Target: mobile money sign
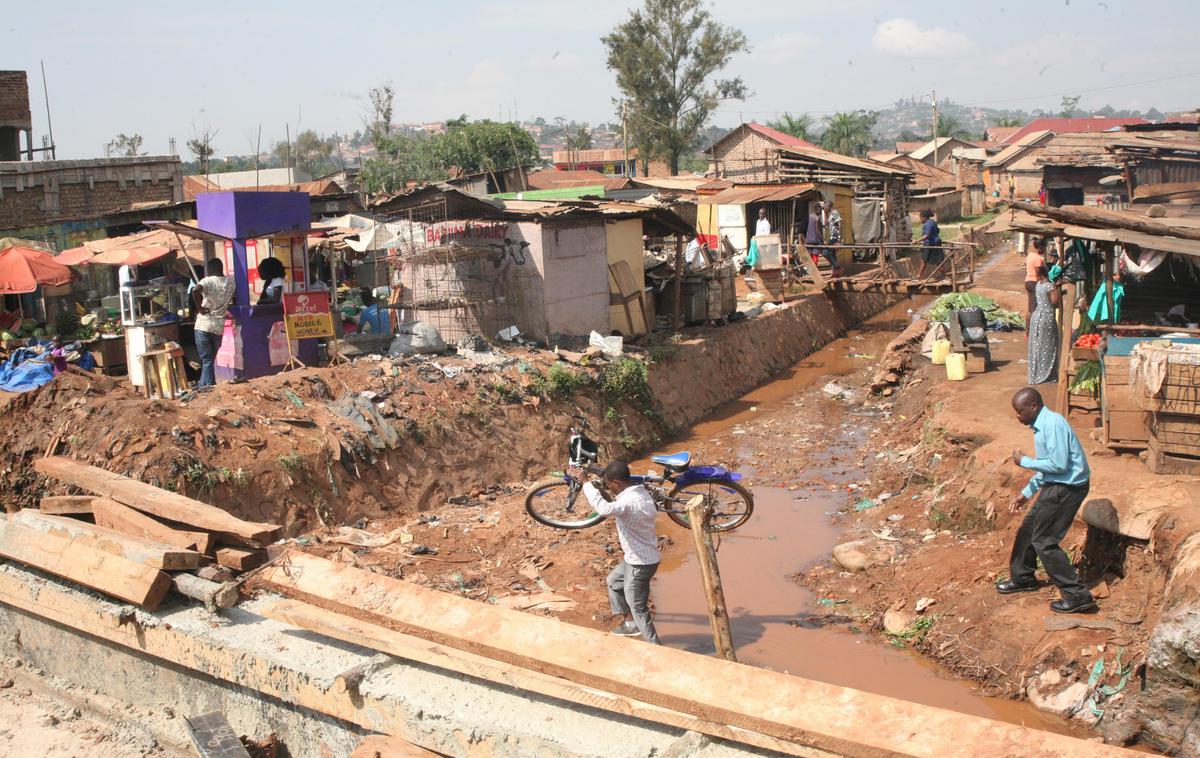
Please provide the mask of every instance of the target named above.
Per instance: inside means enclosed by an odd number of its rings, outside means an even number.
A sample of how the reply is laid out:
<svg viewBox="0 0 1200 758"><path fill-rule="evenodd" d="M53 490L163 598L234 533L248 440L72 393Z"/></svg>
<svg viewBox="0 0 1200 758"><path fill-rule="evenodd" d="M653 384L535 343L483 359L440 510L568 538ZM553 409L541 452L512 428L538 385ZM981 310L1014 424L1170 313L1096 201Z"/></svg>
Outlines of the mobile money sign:
<svg viewBox="0 0 1200 758"><path fill-rule="evenodd" d="M312 338L333 337L334 331L330 308L329 292L311 291L307 292L283 293L283 302L285 328L289 340Z"/></svg>

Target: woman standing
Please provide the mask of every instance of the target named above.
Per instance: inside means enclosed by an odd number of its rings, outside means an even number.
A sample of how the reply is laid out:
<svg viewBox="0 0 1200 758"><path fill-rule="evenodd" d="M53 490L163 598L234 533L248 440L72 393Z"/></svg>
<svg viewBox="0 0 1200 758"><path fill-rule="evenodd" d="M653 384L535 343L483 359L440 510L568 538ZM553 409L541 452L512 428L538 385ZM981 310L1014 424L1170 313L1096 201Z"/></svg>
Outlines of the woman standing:
<svg viewBox="0 0 1200 758"><path fill-rule="evenodd" d="M1048 383L1054 379L1057 365L1058 339L1058 330L1055 316L1056 310L1061 301L1061 296L1057 288L1049 280L1047 270L1044 265L1038 267L1036 271L1037 278L1034 291L1036 305L1029 319L1028 356L1028 385Z"/></svg>

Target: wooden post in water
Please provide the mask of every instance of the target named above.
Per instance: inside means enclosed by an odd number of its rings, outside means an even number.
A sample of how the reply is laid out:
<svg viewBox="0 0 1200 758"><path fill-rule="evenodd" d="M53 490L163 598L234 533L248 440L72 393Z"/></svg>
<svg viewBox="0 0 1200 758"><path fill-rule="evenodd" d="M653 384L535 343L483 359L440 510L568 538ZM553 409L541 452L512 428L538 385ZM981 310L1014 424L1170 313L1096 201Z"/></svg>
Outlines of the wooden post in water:
<svg viewBox="0 0 1200 758"><path fill-rule="evenodd" d="M672 330L676 332L680 330L682 310L681 294L684 263L683 242L683 237L676 233L676 247L674 259L673 297Z"/></svg>
<svg viewBox="0 0 1200 758"><path fill-rule="evenodd" d="M708 526L710 511L703 495L697 495L688 502L687 507L689 521L696 546L698 558L716 651L717 655L731 661L736 661L729 618L725 603L715 548Z"/></svg>
<svg viewBox="0 0 1200 758"><path fill-rule="evenodd" d="M1065 282L1062 296L1061 317L1061 335L1058 359L1058 371L1056 393L1056 404L1055 408L1063 417L1067 415L1068 390L1067 373L1072 343L1072 323L1075 310L1076 290L1076 282Z"/></svg>

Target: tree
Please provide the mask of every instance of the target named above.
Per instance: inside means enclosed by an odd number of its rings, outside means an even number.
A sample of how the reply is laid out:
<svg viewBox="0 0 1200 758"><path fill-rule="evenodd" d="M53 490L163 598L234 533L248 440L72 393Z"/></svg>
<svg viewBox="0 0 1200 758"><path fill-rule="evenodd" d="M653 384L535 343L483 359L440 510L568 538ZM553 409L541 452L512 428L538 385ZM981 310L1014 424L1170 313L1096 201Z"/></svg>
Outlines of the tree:
<svg viewBox="0 0 1200 758"><path fill-rule="evenodd" d="M332 157L335 139L322 137L312 130L307 130L298 134L291 145L290 158L292 165L308 176L318 176L336 170L337 166ZM273 152L275 156L283 165L287 165L289 144L285 142L275 144Z"/></svg>
<svg viewBox="0 0 1200 758"><path fill-rule="evenodd" d="M394 90L390 81L371 89L368 94L372 109L371 118L367 125L372 137L372 141L377 144L381 139L390 135L393 112Z"/></svg>
<svg viewBox="0 0 1200 758"><path fill-rule="evenodd" d="M579 161L579 155L580 151L591 148L593 144L593 135L591 130L585 125L580 125L576 128L569 131L566 136L564 146L568 154L568 162L573 168Z"/></svg>
<svg viewBox="0 0 1200 758"><path fill-rule="evenodd" d="M208 174L210 162L216 152L212 142L219 131L212 130L211 126L207 126L198 134L193 123L193 136L187 143L188 150L195 156L201 174Z"/></svg>
<svg viewBox="0 0 1200 758"><path fill-rule="evenodd" d="M122 132L109 143L109 149L111 153L121 157L135 157L141 155L140 149L143 142L143 138L140 134L126 135Z"/></svg>
<svg viewBox="0 0 1200 758"><path fill-rule="evenodd" d="M971 140L971 135L963 124L957 117L939 112L937 118L938 123L937 134L939 138L944 137L949 137L964 140Z"/></svg>
<svg viewBox="0 0 1200 758"><path fill-rule="evenodd" d="M827 127L822 136L822 146L828 150L850 156L864 157L872 144L872 131L878 114L862 110L854 112L842 112L826 118Z"/></svg>
<svg viewBox="0 0 1200 758"><path fill-rule="evenodd" d="M1016 117L1009 116L1007 117L1001 117L995 120L994 126L1001 127L1021 127L1025 122L1023 119Z"/></svg>
<svg viewBox="0 0 1200 758"><path fill-rule="evenodd" d="M378 155L365 161L359 180L369 192L393 192L403 188L409 182L427 182L443 180L450 177L452 167L464 174L499 171L510 168L531 166L539 160L538 146L530 134L515 124L485 120L472 122L465 115L446 121L446 133L432 135L408 135L397 133L382 137L376 145Z"/></svg>
<svg viewBox="0 0 1200 758"><path fill-rule="evenodd" d="M766 123L769 127L807 141L811 141L812 137L813 120L808 114L801 114L794 116L789 113L784 113L776 120Z"/></svg>
<svg viewBox="0 0 1200 758"><path fill-rule="evenodd" d="M628 122L641 159L665 159L673 173L678 172L680 156L695 149L701 131L719 102L728 99L745 99L747 91L742 79L713 79L715 74L725 68L735 54L748 50L746 38L742 31L716 23L699 0L644 0L643 8L631 11L629 17L601 39L607 51L607 67L615 72L618 87L628 105Z"/></svg>
<svg viewBox="0 0 1200 758"><path fill-rule="evenodd" d="M1066 96L1064 95L1061 100L1061 116L1065 118L1073 117L1079 115L1078 105L1081 98L1079 95L1073 96Z"/></svg>

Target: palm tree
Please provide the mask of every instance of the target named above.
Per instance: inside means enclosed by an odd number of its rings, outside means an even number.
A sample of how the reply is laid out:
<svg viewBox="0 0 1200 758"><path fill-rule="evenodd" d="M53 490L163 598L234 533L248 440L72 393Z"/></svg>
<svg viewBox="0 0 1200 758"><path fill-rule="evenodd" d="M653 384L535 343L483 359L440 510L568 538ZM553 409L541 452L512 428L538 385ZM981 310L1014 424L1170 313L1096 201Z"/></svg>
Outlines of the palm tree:
<svg viewBox="0 0 1200 758"><path fill-rule="evenodd" d="M939 138L944 137L950 137L966 141L972 138L970 134L960 120L954 116L945 114L939 113L937 118L938 122L937 134Z"/></svg>
<svg viewBox="0 0 1200 758"><path fill-rule="evenodd" d="M565 146L568 153L568 158L569 164L573 169L579 160L579 152L592 147L593 139L591 130L585 125L579 125L577 128L568 132L565 138Z"/></svg>
<svg viewBox="0 0 1200 758"><path fill-rule="evenodd" d="M864 157L872 144L871 129L875 120L871 114L861 111L856 112L842 112L826 118L827 127L821 138L822 146L828 150L846 155L860 157Z"/></svg>
<svg viewBox="0 0 1200 758"><path fill-rule="evenodd" d="M767 126L806 141L811 141L812 137L811 131L814 125L812 118L806 114L793 115L789 113L784 113L776 120L767 122Z"/></svg>

